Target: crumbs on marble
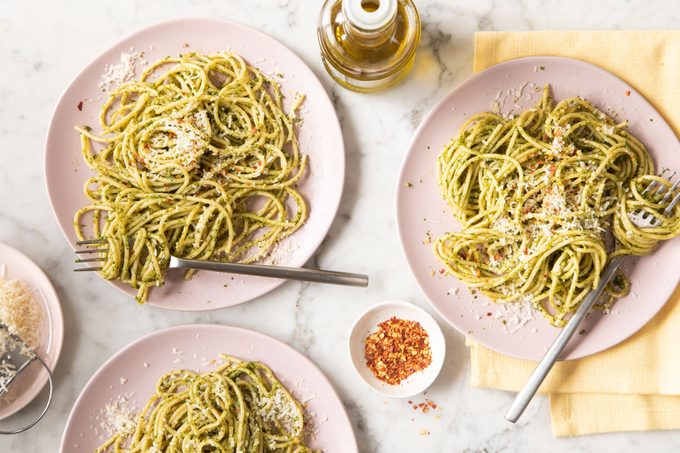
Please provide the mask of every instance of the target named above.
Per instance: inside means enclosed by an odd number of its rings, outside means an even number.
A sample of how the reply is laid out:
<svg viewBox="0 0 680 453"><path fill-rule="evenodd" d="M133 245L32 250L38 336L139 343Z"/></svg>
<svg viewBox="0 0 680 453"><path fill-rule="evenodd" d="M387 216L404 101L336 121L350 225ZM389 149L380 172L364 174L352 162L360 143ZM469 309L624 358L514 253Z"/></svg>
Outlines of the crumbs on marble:
<svg viewBox="0 0 680 453"><path fill-rule="evenodd" d="M428 229L425 233L425 238L422 243L426 245L427 244L431 244L432 242L432 235L430 231Z"/></svg>
<svg viewBox="0 0 680 453"><path fill-rule="evenodd" d="M432 410L436 410L440 411L442 410L441 406L432 401L427 398L425 398L423 402L416 402L412 400L407 400L408 403L414 411L420 412L424 414L429 412Z"/></svg>
<svg viewBox="0 0 680 453"><path fill-rule="evenodd" d="M413 183L409 182L406 182L405 185L405 187L410 188L414 187Z"/></svg>

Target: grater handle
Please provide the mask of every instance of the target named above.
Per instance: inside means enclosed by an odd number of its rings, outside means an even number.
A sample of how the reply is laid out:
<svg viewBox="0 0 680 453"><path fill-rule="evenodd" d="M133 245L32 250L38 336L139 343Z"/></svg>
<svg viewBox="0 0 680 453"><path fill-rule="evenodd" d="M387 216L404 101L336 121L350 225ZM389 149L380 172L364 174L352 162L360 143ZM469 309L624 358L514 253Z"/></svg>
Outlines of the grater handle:
<svg viewBox="0 0 680 453"><path fill-rule="evenodd" d="M5 435L18 434L28 430L40 421L43 417L47 411L52 401L53 395L53 387L52 374L50 369L46 363L40 357L36 356L35 359L43 366L46 371L48 376L49 394L45 405L40 414L32 421L27 425L18 429L5 431L0 429L0 435Z"/></svg>

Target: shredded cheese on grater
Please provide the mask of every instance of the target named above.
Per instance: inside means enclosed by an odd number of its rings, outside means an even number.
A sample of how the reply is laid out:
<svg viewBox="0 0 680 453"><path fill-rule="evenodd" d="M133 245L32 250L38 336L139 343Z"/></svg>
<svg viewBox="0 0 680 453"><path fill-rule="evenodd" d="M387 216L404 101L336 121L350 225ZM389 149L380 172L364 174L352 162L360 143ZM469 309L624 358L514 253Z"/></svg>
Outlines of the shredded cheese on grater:
<svg viewBox="0 0 680 453"><path fill-rule="evenodd" d="M26 282L18 279L5 280L0 271L0 322L8 326L10 333L15 334L22 338L28 347L36 350L40 345L40 332L43 319L43 313L33 296L33 291ZM8 350L8 345L0 338L0 352Z"/></svg>

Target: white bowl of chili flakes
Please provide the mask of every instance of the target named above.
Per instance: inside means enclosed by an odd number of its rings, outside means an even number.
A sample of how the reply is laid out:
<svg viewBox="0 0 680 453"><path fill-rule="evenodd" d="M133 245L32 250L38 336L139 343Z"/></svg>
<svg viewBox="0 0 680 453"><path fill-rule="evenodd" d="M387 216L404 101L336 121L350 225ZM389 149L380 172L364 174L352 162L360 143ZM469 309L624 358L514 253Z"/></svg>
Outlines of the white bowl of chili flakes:
<svg viewBox="0 0 680 453"><path fill-rule="evenodd" d="M442 332L435 319L422 309L413 304L399 301L387 301L371 307L360 316L354 324L349 334L349 350L351 362L362 380L371 388L382 395L398 398L406 398L423 392L434 382L442 367L445 355L445 340Z"/></svg>

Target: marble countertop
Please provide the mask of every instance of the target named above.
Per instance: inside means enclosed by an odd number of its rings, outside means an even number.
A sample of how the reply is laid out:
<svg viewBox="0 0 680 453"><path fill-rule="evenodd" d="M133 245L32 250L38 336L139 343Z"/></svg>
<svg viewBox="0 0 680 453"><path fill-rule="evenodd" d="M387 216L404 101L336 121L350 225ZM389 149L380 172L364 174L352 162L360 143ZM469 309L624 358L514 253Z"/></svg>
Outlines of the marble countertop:
<svg viewBox="0 0 680 453"><path fill-rule="evenodd" d="M501 416L513 397L505 392L471 389L469 378L469 360L463 336L443 324L449 351L442 373L426 396L442 406L439 416L414 412L405 401L385 399L371 392L355 375L345 351L346 335L355 317L370 305L390 298L410 301L431 310L408 271L398 241L394 216L394 191L398 169L414 130L426 112L443 96L472 73L473 32L483 30L678 28L680 13L677 2L660 0L543 2L535 0L415 1L423 17L423 36L413 73L398 87L377 95L361 95L336 86L322 69L315 33L320 0L207 0L87 1L26 0L2 3L0 18L0 102L0 241L20 249L38 263L52 279L62 302L66 326L65 344L55 375L57 390L54 403L44 420L27 434L0 438L0 452L56 451L72 404L87 380L108 357L142 335L164 327L195 322L221 323L255 329L287 342L310 357L331 379L349 411L362 452L455 451L478 452L679 451L680 439L676 432L624 433L555 440L551 434L547 399L539 396L518 425L511 425ZM74 275L70 269L72 253L53 219L43 182L43 146L48 123L58 97L78 71L107 47L134 30L156 21L183 16L204 16L235 20L268 33L294 50L315 71L336 104L345 139L348 169L344 197L331 231L313 260L316 265L372 274L372 282L367 291L290 282L248 304L206 313L169 312L149 306L141 307L93 275Z"/></svg>

